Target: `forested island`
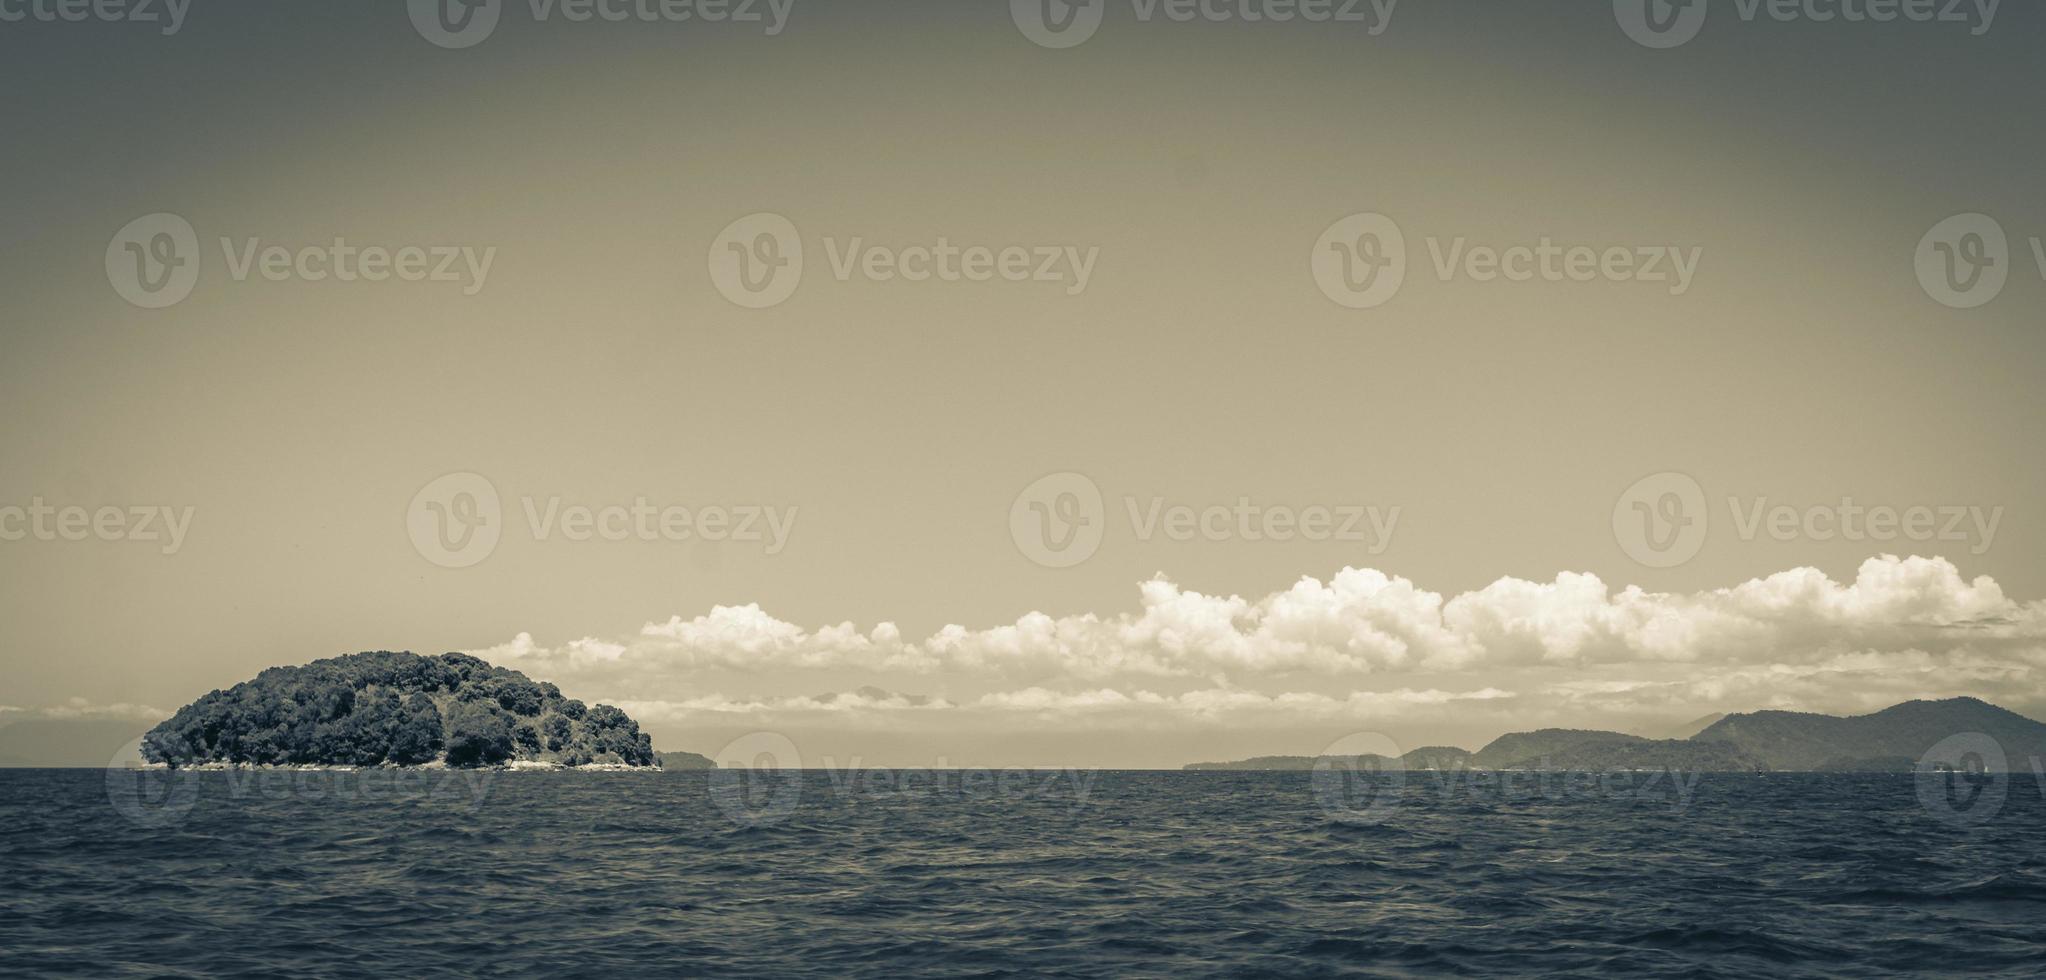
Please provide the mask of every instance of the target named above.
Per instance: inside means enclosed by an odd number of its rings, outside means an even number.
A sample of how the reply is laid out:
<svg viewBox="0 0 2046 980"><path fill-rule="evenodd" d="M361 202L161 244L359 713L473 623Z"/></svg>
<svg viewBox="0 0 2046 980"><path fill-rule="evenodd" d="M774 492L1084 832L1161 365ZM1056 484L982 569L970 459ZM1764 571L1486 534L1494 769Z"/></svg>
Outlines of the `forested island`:
<svg viewBox="0 0 2046 980"><path fill-rule="evenodd" d="M253 679L203 696L143 736L141 750L146 761L173 767L212 765L428 766L483 767L511 765L657 767L660 763L649 736L622 709L602 704L591 706L564 696L557 686L458 652L432 656L379 650L265 670Z"/></svg>
<svg viewBox="0 0 2046 980"><path fill-rule="evenodd" d="M1339 757L1343 764L1361 768L1516 770L1547 769L1586 771L1669 769L1701 771L1819 771L1912 772L1927 751L1949 736L1968 733L1986 734L2007 753L2003 765L2022 771L2030 759L2046 757L2046 725L1976 698L1963 697L1934 701L1909 701L1866 715L1846 717L1775 710L1725 715L1686 739L1656 739L1610 731L1551 729L1504 734L1475 752L1455 747L1427 747L1396 758L1379 756ZM1267 756L1232 762L1189 763L1187 770L1312 770L1324 756Z"/></svg>

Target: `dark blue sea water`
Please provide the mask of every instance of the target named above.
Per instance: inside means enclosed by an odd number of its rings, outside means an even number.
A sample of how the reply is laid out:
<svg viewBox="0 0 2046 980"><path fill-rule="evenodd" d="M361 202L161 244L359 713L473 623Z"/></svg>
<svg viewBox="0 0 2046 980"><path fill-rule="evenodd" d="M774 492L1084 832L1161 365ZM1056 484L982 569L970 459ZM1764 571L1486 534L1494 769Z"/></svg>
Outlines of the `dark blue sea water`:
<svg viewBox="0 0 2046 980"><path fill-rule="evenodd" d="M1928 776L1751 775L1556 777L1408 773L1402 782L1331 783L1303 773L807 773L743 785L730 773L160 773L0 770L0 976L748 976L771 977L1022 976L1597 975L1762 977L1912 973L2036 976L2046 969L2046 809L2033 775L1928 788Z"/></svg>

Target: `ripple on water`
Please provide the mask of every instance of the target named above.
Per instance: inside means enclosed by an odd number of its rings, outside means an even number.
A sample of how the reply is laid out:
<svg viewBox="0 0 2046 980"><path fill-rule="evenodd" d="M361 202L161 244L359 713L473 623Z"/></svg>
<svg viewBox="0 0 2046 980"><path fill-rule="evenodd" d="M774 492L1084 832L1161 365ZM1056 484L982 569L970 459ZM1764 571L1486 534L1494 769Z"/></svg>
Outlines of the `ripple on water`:
<svg viewBox="0 0 2046 980"><path fill-rule="evenodd" d="M1918 805L1911 780L1844 776L1704 776L1688 806L1630 798L1529 794L1527 781L1409 780L1385 806L1347 814L1321 810L1305 773L1101 773L1079 793L1073 780L1029 780L1020 799L897 788L870 794L847 780L806 773L797 808L760 824L733 823L698 772L599 778L567 772L355 792L370 774L324 774L321 794L266 791L243 775L200 773L198 801L186 818L138 828L109 803L102 772L0 770L0 975L375 976L490 973L495 975L1010 976L1618 973L1642 976L1779 976L1955 970L2026 977L2046 958L2046 807L2032 781L2015 781L1995 821L1965 829L1936 821Z"/></svg>

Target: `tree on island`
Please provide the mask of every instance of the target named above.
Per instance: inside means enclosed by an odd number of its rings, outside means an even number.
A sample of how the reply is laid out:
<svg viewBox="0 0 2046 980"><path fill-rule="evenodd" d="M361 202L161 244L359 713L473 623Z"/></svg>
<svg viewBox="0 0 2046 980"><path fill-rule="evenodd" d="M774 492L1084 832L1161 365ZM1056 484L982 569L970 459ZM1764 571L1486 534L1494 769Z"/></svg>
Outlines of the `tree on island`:
<svg viewBox="0 0 2046 980"><path fill-rule="evenodd" d="M147 760L177 767L213 763L268 765L419 765L440 761L452 766L487 766L519 761L584 764L659 765L648 735L624 712L610 705L591 706L563 697L558 687L461 653L431 656L379 651L320 660L303 666L273 668L229 689L214 691L183 708L144 737L141 751Z"/></svg>

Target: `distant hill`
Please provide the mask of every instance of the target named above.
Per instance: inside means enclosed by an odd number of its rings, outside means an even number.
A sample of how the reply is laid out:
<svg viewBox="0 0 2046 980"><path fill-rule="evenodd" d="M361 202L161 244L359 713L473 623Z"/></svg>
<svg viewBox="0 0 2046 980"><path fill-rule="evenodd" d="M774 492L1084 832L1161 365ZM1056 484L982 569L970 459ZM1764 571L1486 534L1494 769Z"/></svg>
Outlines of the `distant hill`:
<svg viewBox="0 0 2046 980"><path fill-rule="evenodd" d="M621 709L565 698L556 686L457 652L426 657L406 652L371 652L264 670L255 679L201 697L143 736L142 754L150 761L179 766L207 764L308 765L407 765L490 766L518 762L655 766L649 737Z"/></svg>
<svg viewBox="0 0 2046 980"><path fill-rule="evenodd" d="M1401 758L1406 769L1448 769L1468 767L1472 753L1462 748L1451 746L1427 746L1407 752Z"/></svg>
<svg viewBox="0 0 2046 980"><path fill-rule="evenodd" d="M2033 758L2046 758L2046 725L1975 698L1962 697L1938 701L1910 701L1867 715L1844 717L1785 711L1761 711L1700 719L1704 727L1689 738L1651 738L1608 731L1552 729L1504 734L1475 753L1440 747L1414 750L1399 759L1404 768L1541 769L1593 770L1676 769L1700 771L1910 771L1937 742L1960 733L1982 733L2002 746L2010 770L2026 770ZM1302 770L1314 768L1316 756L1272 756L1233 762L1188 764L1192 770ZM1386 769L1387 760L1373 755L1345 762Z"/></svg>
<svg viewBox="0 0 2046 980"><path fill-rule="evenodd" d="M1566 769L1581 770L1664 769L1753 770L1758 762L1744 755L1737 746L1723 744L1703 745L1691 740L1655 739L1604 731L1547 729L1533 732L1505 734L1473 755L1470 767L1482 769Z"/></svg>
<svg viewBox="0 0 2046 980"><path fill-rule="evenodd" d="M2030 757L2046 758L2046 725L1970 696L1936 701L1911 700L1868 715L1845 717L1786 711L1761 711L1727 716L1692 737L1695 742L1729 744L1762 761L1765 768L1794 770L1896 768L1899 760L1914 762L1941 740L1960 733L1979 732L2000 742L2011 769L2026 770Z"/></svg>
<svg viewBox="0 0 2046 980"><path fill-rule="evenodd" d="M661 767L666 770L707 770L716 768L715 761L700 754L688 752L657 752Z"/></svg>

